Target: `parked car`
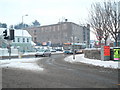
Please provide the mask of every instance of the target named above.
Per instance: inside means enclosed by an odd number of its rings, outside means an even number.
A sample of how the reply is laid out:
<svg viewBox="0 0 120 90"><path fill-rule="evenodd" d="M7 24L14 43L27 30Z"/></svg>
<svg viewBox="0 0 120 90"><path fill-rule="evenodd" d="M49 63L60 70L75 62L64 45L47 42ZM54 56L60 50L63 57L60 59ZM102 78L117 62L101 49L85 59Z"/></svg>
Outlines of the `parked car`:
<svg viewBox="0 0 120 90"><path fill-rule="evenodd" d="M67 54L73 54L72 50L65 50L64 53Z"/></svg>
<svg viewBox="0 0 120 90"><path fill-rule="evenodd" d="M56 52L56 50L54 49L50 49L51 52Z"/></svg>
<svg viewBox="0 0 120 90"><path fill-rule="evenodd" d="M35 57L42 56L49 56L50 58L51 54L51 51L50 50L46 50L42 49L44 50L40 50L36 52Z"/></svg>
<svg viewBox="0 0 120 90"><path fill-rule="evenodd" d="M61 49L56 49L56 51L64 51Z"/></svg>
<svg viewBox="0 0 120 90"><path fill-rule="evenodd" d="M77 54L82 54L83 52L82 48L81 50L77 50L76 53Z"/></svg>

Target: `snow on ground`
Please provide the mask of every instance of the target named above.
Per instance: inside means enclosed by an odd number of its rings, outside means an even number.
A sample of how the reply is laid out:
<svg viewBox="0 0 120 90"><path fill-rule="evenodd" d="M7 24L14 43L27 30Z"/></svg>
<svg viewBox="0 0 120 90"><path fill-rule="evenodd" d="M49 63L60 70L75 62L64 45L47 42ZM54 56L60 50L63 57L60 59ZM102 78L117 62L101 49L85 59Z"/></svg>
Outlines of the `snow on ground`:
<svg viewBox="0 0 120 90"><path fill-rule="evenodd" d="M30 70L35 71L40 71L44 69L42 68L36 64L36 61L40 59L41 58L23 58L21 59L17 58L19 59L14 59L8 60L10 59L1 60L0 58L0 68L3 67L10 67L20 69ZM30 53L25 53L22 55L33 55L37 52L32 52ZM59 54L64 52L52 52L52 54ZM10 56L18 56L18 54L13 54Z"/></svg>
<svg viewBox="0 0 120 90"><path fill-rule="evenodd" d="M14 59L8 60L10 59L0 60L0 67L10 67L14 68L28 70L37 71L41 71L44 69L42 68L41 67L37 65L36 61L40 59L41 58L24 58L20 59Z"/></svg>
<svg viewBox="0 0 120 90"><path fill-rule="evenodd" d="M73 55L66 57L65 60L66 61L73 63L76 62L80 62L88 64L92 64L92 65L104 67L109 68L120 69L119 65L120 63L119 61L104 61L92 59L84 58L84 54L79 54L81 55L75 55L75 59L73 59Z"/></svg>

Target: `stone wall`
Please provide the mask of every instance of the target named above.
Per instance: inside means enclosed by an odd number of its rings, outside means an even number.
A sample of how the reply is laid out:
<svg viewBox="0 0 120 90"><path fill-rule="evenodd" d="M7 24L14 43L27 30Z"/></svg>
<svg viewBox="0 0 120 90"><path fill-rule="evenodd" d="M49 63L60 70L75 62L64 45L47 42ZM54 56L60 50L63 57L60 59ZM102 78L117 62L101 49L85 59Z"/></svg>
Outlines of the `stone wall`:
<svg viewBox="0 0 120 90"><path fill-rule="evenodd" d="M84 52L84 57L87 58L92 59L96 59L101 60L101 53L100 49L96 48L97 49L85 49Z"/></svg>

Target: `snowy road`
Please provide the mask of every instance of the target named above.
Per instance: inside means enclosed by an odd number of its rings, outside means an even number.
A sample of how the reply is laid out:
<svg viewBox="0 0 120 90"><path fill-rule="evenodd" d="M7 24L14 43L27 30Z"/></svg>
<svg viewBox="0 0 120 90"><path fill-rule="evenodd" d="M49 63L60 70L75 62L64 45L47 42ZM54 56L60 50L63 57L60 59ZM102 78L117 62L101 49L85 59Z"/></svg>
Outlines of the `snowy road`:
<svg viewBox="0 0 120 90"><path fill-rule="evenodd" d="M114 69L110 69L86 64L78 62L76 63L71 63L64 61L64 59L66 56L62 54L58 55L53 55L49 58L50 57L45 57L42 59L36 61L37 65L38 65L43 68L44 68L44 70L39 72L35 72L28 70L19 69L19 70L15 68L6 68L4 67L2 71L3 73L3 87L10 88L114 88L118 87L118 70Z"/></svg>

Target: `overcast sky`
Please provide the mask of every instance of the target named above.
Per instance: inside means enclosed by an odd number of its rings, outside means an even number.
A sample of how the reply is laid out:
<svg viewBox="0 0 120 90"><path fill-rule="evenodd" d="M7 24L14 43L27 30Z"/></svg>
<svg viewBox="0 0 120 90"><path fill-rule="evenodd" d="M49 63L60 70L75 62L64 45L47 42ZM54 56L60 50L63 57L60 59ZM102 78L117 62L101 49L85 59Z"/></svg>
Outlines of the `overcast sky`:
<svg viewBox="0 0 120 90"><path fill-rule="evenodd" d="M63 18L65 18L69 20L67 21L73 22L77 24L79 24L86 23L88 19L88 16L91 4L95 2L101 2L106 0L0 0L0 22L9 24L8 25L8 26L13 24L17 24L22 22L22 17L23 15L23 22L29 24L35 20L38 20L41 24L42 25L55 24L59 22L59 19L61 22ZM28 16L24 16L24 15L28 14Z"/></svg>
<svg viewBox="0 0 120 90"><path fill-rule="evenodd" d="M41 25L51 24L56 23L60 20L58 19L62 20L62 18L67 18L69 22L70 21L77 23L81 22L86 22L88 16L88 12L90 8L90 6L93 2L98 1L102 1L100 0L0 0L0 12L1 10L0 17L0 22L4 22L8 24L16 24L22 22L22 16L26 14L28 14L28 17L24 16L24 23L30 24L32 21L37 20L41 23Z"/></svg>

